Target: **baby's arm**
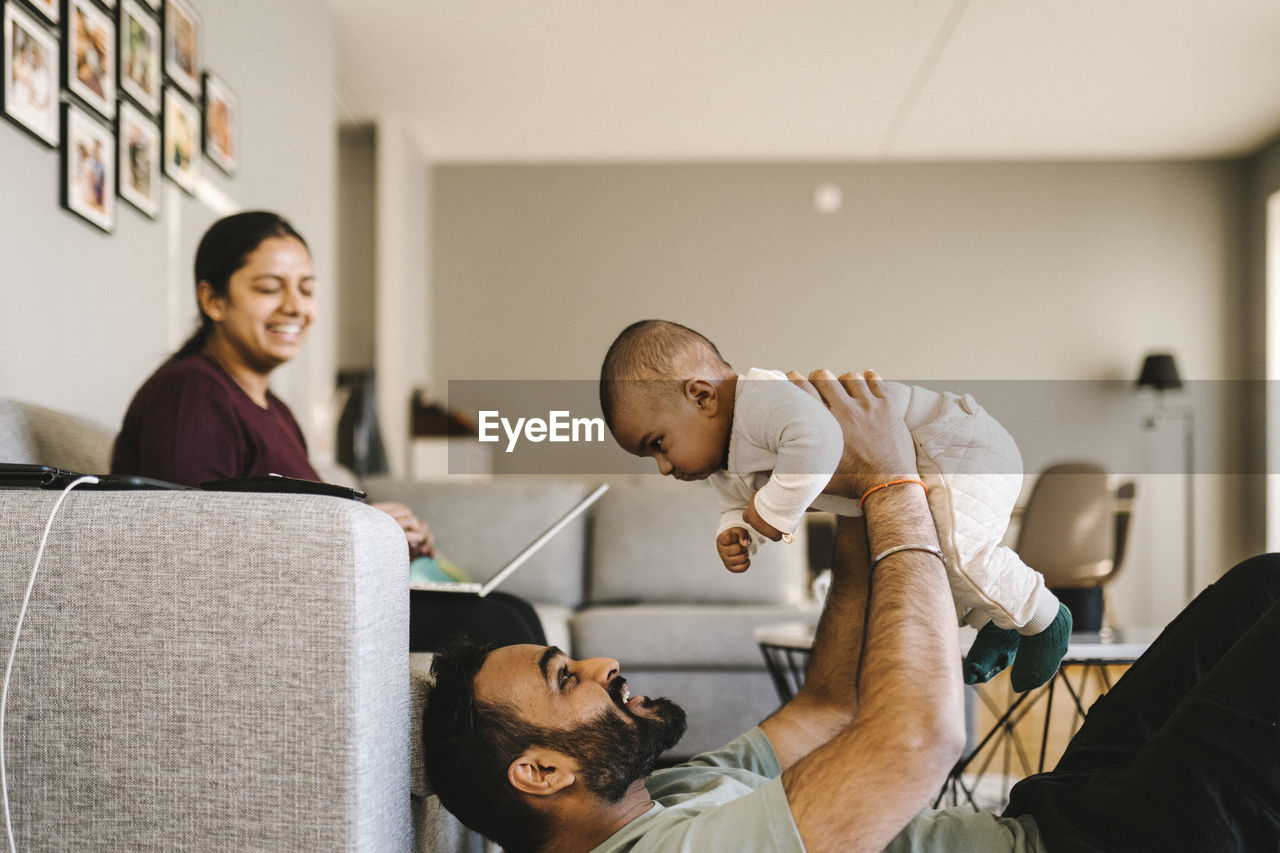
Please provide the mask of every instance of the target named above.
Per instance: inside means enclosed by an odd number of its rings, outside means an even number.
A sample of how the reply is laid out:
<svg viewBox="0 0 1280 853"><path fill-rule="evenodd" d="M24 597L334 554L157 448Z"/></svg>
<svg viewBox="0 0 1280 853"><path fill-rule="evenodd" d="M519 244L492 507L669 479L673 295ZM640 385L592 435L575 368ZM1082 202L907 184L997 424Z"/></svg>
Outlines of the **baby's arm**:
<svg viewBox="0 0 1280 853"><path fill-rule="evenodd" d="M772 393L772 406L752 424L777 456L768 480L754 495L743 517L761 534L775 540L794 532L802 522L805 512L827 485L841 458L843 447L843 436L835 419L816 401L788 382L779 382L789 392L785 395Z"/></svg>

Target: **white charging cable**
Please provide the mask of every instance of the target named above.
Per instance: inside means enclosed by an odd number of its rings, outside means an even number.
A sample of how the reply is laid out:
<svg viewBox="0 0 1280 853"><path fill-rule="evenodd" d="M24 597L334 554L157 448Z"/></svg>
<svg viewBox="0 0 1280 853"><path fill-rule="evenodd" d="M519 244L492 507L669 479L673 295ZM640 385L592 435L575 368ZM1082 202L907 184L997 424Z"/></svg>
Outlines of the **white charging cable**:
<svg viewBox="0 0 1280 853"><path fill-rule="evenodd" d="M12 827L8 795L5 750L4 726L10 678L23 623L38 570L53 522L63 502L72 489L81 484L95 484L99 482L98 478L93 476L82 476L70 483L62 492L55 503L45 527L26 589L24 599L20 609L3 681L3 687L0 691L0 792L3 798L5 828L10 852L17 853Z"/></svg>

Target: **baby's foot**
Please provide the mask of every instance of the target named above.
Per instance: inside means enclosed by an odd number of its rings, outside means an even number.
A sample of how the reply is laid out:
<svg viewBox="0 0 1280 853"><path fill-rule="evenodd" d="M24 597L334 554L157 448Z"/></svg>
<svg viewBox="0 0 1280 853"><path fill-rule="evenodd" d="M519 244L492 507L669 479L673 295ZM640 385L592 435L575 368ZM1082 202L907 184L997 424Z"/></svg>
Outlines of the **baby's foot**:
<svg viewBox="0 0 1280 853"><path fill-rule="evenodd" d="M963 679L966 684L984 683L1009 666L1019 654L1019 645L1021 638L1016 630L1000 628L992 622L988 622L980 630L963 662Z"/></svg>
<svg viewBox="0 0 1280 853"><path fill-rule="evenodd" d="M1011 671L1011 681L1014 691L1025 692L1048 682L1058 670L1068 647L1072 626L1072 617L1066 606L1060 603L1057 617L1045 630L1037 634L1021 637L1016 660Z"/></svg>

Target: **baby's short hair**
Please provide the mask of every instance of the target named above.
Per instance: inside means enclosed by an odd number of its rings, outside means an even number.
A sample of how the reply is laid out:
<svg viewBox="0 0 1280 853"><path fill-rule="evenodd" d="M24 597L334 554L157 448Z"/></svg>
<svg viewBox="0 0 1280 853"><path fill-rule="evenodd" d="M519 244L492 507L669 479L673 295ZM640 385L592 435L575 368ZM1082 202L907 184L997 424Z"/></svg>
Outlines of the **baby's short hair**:
<svg viewBox="0 0 1280 853"><path fill-rule="evenodd" d="M651 319L635 322L622 331L610 346L603 361L600 380L600 403L606 423L613 430L615 414L624 397L634 393L649 393L653 396L660 396L672 382L682 382L699 366L709 363L718 367L729 368L728 364L711 341L701 334L681 324L670 321Z"/></svg>

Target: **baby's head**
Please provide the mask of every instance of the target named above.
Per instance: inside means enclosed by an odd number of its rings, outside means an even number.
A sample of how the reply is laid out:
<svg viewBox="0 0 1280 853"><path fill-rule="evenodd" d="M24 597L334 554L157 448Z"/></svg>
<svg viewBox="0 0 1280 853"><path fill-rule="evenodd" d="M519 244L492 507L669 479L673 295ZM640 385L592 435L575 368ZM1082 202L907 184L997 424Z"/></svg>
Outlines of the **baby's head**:
<svg viewBox="0 0 1280 853"><path fill-rule="evenodd" d="M632 324L620 334L608 350L601 370L600 399L605 420L618 444L636 456L653 456L661 473L687 480L703 479L725 466L732 416L736 374L709 339L680 324L659 320L646 320Z"/></svg>

